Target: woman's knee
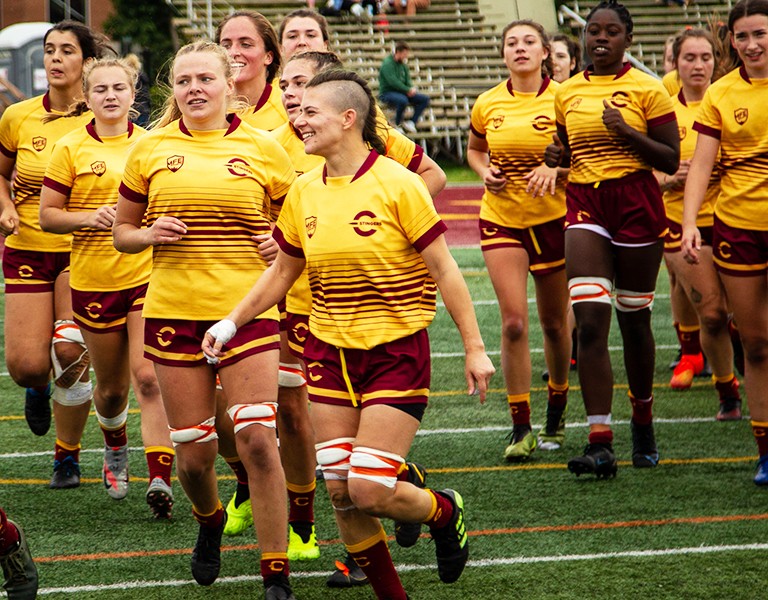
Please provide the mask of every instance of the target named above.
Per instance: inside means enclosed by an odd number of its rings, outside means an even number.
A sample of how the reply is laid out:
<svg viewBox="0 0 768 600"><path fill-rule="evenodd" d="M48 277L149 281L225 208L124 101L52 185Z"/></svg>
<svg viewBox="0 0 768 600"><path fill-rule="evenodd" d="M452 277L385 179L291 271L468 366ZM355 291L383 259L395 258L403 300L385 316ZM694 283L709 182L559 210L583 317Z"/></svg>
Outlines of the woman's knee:
<svg viewBox="0 0 768 600"><path fill-rule="evenodd" d="M502 316L502 334L505 339L509 341L514 342L524 339L526 334L526 318L522 315L515 313Z"/></svg>
<svg viewBox="0 0 768 600"><path fill-rule="evenodd" d="M361 480L353 479L349 481L349 495L354 505L361 511L369 515L376 516L386 514L386 508L392 498L395 490L382 485Z"/></svg>
<svg viewBox="0 0 768 600"><path fill-rule="evenodd" d="M765 366L768 361L768 338L760 334L753 334L740 328L740 333L746 361L754 367L760 367Z"/></svg>
<svg viewBox="0 0 768 600"><path fill-rule="evenodd" d="M156 398L160 399L160 389L154 369L151 365L146 365L134 371L133 376L136 396L144 400L150 398Z"/></svg>
<svg viewBox="0 0 768 600"><path fill-rule="evenodd" d="M699 313L700 326L708 335L713 336L717 335L727 330L728 322L728 312L724 309L719 307L705 308Z"/></svg>

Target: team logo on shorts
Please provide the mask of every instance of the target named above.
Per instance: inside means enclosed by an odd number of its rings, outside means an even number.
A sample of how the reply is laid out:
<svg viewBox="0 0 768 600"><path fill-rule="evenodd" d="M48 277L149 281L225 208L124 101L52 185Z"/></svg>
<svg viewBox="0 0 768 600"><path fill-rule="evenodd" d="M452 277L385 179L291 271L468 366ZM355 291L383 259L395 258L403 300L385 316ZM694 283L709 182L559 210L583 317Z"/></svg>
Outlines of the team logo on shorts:
<svg viewBox="0 0 768 600"><path fill-rule="evenodd" d="M167 158L167 168L172 172L176 172L183 166L184 162L184 156L175 155Z"/></svg>
<svg viewBox="0 0 768 600"><path fill-rule="evenodd" d="M361 236L366 237L373 235L382 225L381 221L377 219L375 214L369 211L360 211L349 224L353 226L355 233Z"/></svg>
<svg viewBox="0 0 768 600"><path fill-rule="evenodd" d="M679 126L679 137L681 141L685 139L687 134L687 128L684 126Z"/></svg>
<svg viewBox="0 0 768 600"><path fill-rule="evenodd" d="M737 124L741 125L745 124L748 119L748 108L739 108L734 111L734 117L737 123Z"/></svg>
<svg viewBox="0 0 768 600"><path fill-rule="evenodd" d="M310 216L305 219L305 225L307 232L308 237L311 238L315 234L317 225L317 216Z"/></svg>
<svg viewBox="0 0 768 600"><path fill-rule="evenodd" d="M34 274L34 270L32 266L27 265L23 265L18 268L18 273L20 278L31 278Z"/></svg>
<svg viewBox="0 0 768 600"><path fill-rule="evenodd" d="M101 304L97 302L91 302L84 308L88 314L92 319L96 319L101 316L99 311L103 308Z"/></svg>
<svg viewBox="0 0 768 600"><path fill-rule="evenodd" d="M578 222L582 222L586 219L591 219L591 214L585 211L579 210L577 214L577 220Z"/></svg>
<svg viewBox="0 0 768 600"><path fill-rule="evenodd" d="M499 116L495 116L492 120L492 124L495 129L498 129L503 123L505 118L504 114Z"/></svg>
<svg viewBox="0 0 768 600"><path fill-rule="evenodd" d="M727 259L732 257L732 253L730 251L731 245L727 242L721 242L718 246L718 253L720 257Z"/></svg>
<svg viewBox="0 0 768 600"><path fill-rule="evenodd" d="M629 98L628 94L622 91L617 91L613 93L611 99L610 104L617 108L622 108L628 106L629 102Z"/></svg>
<svg viewBox="0 0 768 600"><path fill-rule="evenodd" d="M47 142L47 138L40 136L36 136L32 138L32 145L35 150L39 152L46 148Z"/></svg>
<svg viewBox="0 0 768 600"><path fill-rule="evenodd" d="M94 161L90 166L93 173L99 177L101 177L106 171L106 163L103 161Z"/></svg>
<svg viewBox="0 0 768 600"><path fill-rule="evenodd" d="M566 113L577 110L582 101L581 97L577 97L571 102L566 111Z"/></svg>
<svg viewBox="0 0 768 600"><path fill-rule="evenodd" d="M227 168L230 174L241 177L246 177L253 174L252 170L246 161L242 159L238 158L234 158L227 162Z"/></svg>
<svg viewBox="0 0 768 600"><path fill-rule="evenodd" d="M156 333L158 344L164 347L169 346L172 342L172 337L176 334L175 330L171 327L164 327Z"/></svg>
<svg viewBox="0 0 768 600"><path fill-rule="evenodd" d="M322 363L318 361L314 361L307 365L308 375L311 381L318 381L323 378L321 374L315 374L312 369L322 368Z"/></svg>
<svg viewBox="0 0 768 600"><path fill-rule="evenodd" d="M535 117L533 121L532 126L535 130L540 131L546 131L552 127L552 119L545 115L540 115Z"/></svg>
<svg viewBox="0 0 768 600"><path fill-rule="evenodd" d="M305 342L307 337L308 330L308 326L304 323L297 323L293 329L293 333L297 341L301 342Z"/></svg>

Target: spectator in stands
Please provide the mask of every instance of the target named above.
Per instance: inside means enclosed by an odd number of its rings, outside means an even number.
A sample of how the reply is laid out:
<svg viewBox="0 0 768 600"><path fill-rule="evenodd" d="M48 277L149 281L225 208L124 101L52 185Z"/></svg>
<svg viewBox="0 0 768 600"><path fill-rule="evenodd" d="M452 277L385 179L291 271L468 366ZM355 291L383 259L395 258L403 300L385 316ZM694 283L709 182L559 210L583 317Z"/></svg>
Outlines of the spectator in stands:
<svg viewBox="0 0 768 600"><path fill-rule="evenodd" d="M398 14L404 14L407 16L414 16L418 10L429 8L430 4L430 0L389 0L390 7Z"/></svg>
<svg viewBox="0 0 768 600"><path fill-rule="evenodd" d="M582 70L582 49L580 43L570 36L563 34L556 34L551 37L552 59L552 79L557 82L561 83Z"/></svg>
<svg viewBox="0 0 768 600"><path fill-rule="evenodd" d="M545 450L559 449L564 441L569 368L571 355L571 328L567 325L568 291L565 269L563 229L566 211L564 187L568 169L547 167L541 158L555 131L554 98L556 85L548 76L552 64L549 38L541 25L529 20L511 22L502 32L502 55L510 77L478 97L471 112L471 127L467 154L469 165L483 180L485 187L479 219L483 256L498 299L502 324L501 359L513 428L511 438L503 454L508 462L528 461L538 444L530 420L531 375L527 290L528 273L533 275L540 324L544 334L544 351L549 370L547 423L538 440Z"/></svg>
<svg viewBox="0 0 768 600"><path fill-rule="evenodd" d="M765 33L768 29L768 0L740 0L730 11L728 20L731 42L742 64L707 88L693 127L699 135L685 186L682 243L683 253L690 262L698 262L702 244L695 220L705 199L711 174L717 165L721 172L721 190L716 203L712 246L714 261L738 325L745 355L745 385L753 432L758 448L759 461L754 484L768 486L768 333L766 266L768 219L768 174L765 157L768 152L768 136L765 125L765 83L768 78L768 48Z"/></svg>
<svg viewBox="0 0 768 600"><path fill-rule="evenodd" d="M393 53L387 56L382 62L379 73L379 97L383 103L395 107L395 127L402 128L409 133L416 133L416 124L424 111L429 105L429 97L423 94L418 93L412 82L408 67L406 62L410 54L410 47L406 41L397 41ZM404 114L406 109L410 104L413 108L413 114L410 120L404 121Z"/></svg>
<svg viewBox="0 0 768 600"><path fill-rule="evenodd" d="M575 474L592 473L599 477L613 477L618 467L612 444L611 410L614 391L608 344L613 294L621 332L631 405L632 464L637 468L655 468L659 459L652 418L655 344L650 319L667 226L660 189L651 169L673 175L679 167L679 135L672 103L659 81L626 63L623 57L632 40L633 21L627 8L613 0L604 0L589 12L585 29L585 46L592 63L583 77L572 77L555 91L555 106L559 143L547 147L547 165L571 166L566 192L567 206L565 255L570 294L576 317L579 341L578 371L589 425L588 443L583 454L568 461L568 469Z"/></svg>

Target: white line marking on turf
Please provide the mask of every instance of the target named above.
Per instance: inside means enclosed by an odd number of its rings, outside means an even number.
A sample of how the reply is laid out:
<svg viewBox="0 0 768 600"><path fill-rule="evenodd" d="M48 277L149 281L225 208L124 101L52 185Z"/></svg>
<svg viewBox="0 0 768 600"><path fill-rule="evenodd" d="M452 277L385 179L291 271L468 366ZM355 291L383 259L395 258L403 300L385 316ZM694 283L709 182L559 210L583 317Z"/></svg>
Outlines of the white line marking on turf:
<svg viewBox="0 0 768 600"><path fill-rule="evenodd" d="M453 358L464 357L464 352L441 353L437 352L431 354L432 359L441 358ZM678 349L678 345L655 345L656 350L674 350ZM609 352L624 352L624 347L622 346L609 346ZM536 354L542 354L545 350L542 348L531 348L529 353ZM490 356L495 356L500 355L500 350L495 350L493 351L486 351L486 354Z"/></svg>
<svg viewBox="0 0 768 600"><path fill-rule="evenodd" d="M417 431L416 437L435 435L456 434L472 434L481 433L508 432L510 428L509 424L501 426L489 426L474 428L455 428L425 429ZM682 418L674 419L654 418L654 424L686 424L713 423L713 418L701 417L699 418ZM54 451L39 451L35 452L17 452L0 454L0 460L52 456ZM79 454L103 454L103 448L93 448L91 449L81 449ZM565 428L584 428L588 426L587 422L580 422L576 423L567 423ZM613 420L612 425L624 425L629 424L629 420ZM144 447L130 447L130 452L144 452ZM544 425L535 423L531 426L537 430Z"/></svg>
<svg viewBox="0 0 768 600"><path fill-rule="evenodd" d="M650 558L683 555L695 555L731 552L761 552L768 551L768 544L755 543L753 544L708 546L626 551L586 554L556 555L473 560L468 561L467 568L482 568L527 564L552 563L629 558ZM66 594L119 590L135 590L165 587L178 587L197 584L191 580L170 580L168 581L131 581L113 584L42 588L37 593L41 595ZM255 576L239 576L235 577L222 577L217 580L217 586L233 583L259 582L262 578ZM330 571L305 572L291 572L291 578L325 578L330 575ZM396 566L397 572L427 571L435 569L434 565L401 565Z"/></svg>

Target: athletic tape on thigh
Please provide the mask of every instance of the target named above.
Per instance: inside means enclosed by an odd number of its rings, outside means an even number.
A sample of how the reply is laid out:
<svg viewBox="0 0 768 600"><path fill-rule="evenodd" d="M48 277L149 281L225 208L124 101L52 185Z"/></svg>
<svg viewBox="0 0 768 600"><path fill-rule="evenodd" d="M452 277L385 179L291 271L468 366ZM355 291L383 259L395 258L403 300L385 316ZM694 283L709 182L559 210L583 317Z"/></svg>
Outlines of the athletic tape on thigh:
<svg viewBox="0 0 768 600"><path fill-rule="evenodd" d="M350 459L355 438L348 437L346 438L338 438L321 443L315 445L317 463L323 472L325 480L347 480L347 473L350 468ZM337 473L332 471L339 471L342 473Z"/></svg>
<svg viewBox="0 0 768 600"><path fill-rule="evenodd" d="M299 363L293 363L295 364L279 362L279 368L278 383L280 387L291 388L296 388L305 386L307 383L306 377Z"/></svg>
<svg viewBox="0 0 768 600"><path fill-rule="evenodd" d="M634 312L646 309L652 310L655 295L655 291L647 292L639 292L617 289L615 292L615 307L618 311L625 312Z"/></svg>
<svg viewBox="0 0 768 600"><path fill-rule="evenodd" d="M121 413L114 417L104 417L96 410L97 419L102 428L108 430L115 430L120 428L126 423L129 410L128 402L126 403L126 407Z"/></svg>
<svg viewBox="0 0 768 600"><path fill-rule="evenodd" d="M355 447L349 460L351 465L349 478L363 479L383 485L389 488L394 488L397 482L397 475L405 461L401 456L375 449L364 447Z"/></svg>
<svg viewBox="0 0 768 600"><path fill-rule="evenodd" d="M89 366L90 362L89 355L79 328L72 320L57 320L54 325L51 348L51 355L54 371L54 382L56 386L63 388L72 388L80 379ZM56 343L78 343L84 350L77 359L64 369L55 351Z"/></svg>
<svg viewBox="0 0 768 600"><path fill-rule="evenodd" d="M244 404L237 404L227 409L227 413L234 423L234 432L236 433L249 426L256 424L269 428L276 429L276 420L277 404L272 402L264 402L266 403Z"/></svg>
<svg viewBox="0 0 768 600"><path fill-rule="evenodd" d="M576 277L568 280L569 293L572 304L584 302L593 302L598 303L611 304L611 299L610 294L612 286L611 281L606 278L598 277Z"/></svg>
<svg viewBox="0 0 768 600"><path fill-rule="evenodd" d="M215 417L211 417L197 425L185 428L175 429L169 426L171 440L174 446L184 443L188 443L193 442L200 443L213 441L219 439L215 427Z"/></svg>

